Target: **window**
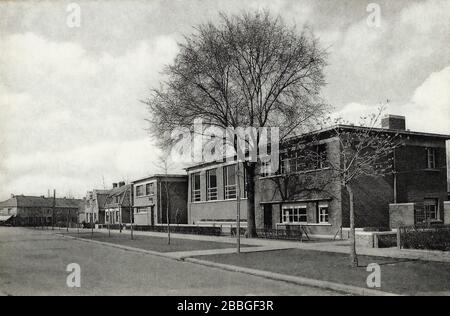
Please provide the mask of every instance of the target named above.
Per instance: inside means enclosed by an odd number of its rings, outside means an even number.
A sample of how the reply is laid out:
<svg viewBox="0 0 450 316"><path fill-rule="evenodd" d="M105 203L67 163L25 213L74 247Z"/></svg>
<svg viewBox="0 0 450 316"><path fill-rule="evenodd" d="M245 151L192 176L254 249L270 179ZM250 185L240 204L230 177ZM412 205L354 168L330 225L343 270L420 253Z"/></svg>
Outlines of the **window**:
<svg viewBox="0 0 450 316"><path fill-rule="evenodd" d="M227 166L223 167L224 185L224 195L225 199L235 199L237 196L236 172L236 166L234 165L230 165L232 166Z"/></svg>
<svg viewBox="0 0 450 316"><path fill-rule="evenodd" d="M289 152L285 152L280 155L280 174L299 172L318 169L323 169L328 166L327 161L327 148L326 144L319 144L321 145L307 147L299 151L299 150Z"/></svg>
<svg viewBox="0 0 450 316"><path fill-rule="evenodd" d="M153 195L154 193L154 183L147 183L145 187L146 189L146 195Z"/></svg>
<svg viewBox="0 0 450 316"><path fill-rule="evenodd" d="M435 169L436 167L436 153L435 148L426 148L426 154L427 168L430 169Z"/></svg>
<svg viewBox="0 0 450 316"><path fill-rule="evenodd" d="M424 202L423 208L416 209L415 220L416 223L421 223L438 220L439 218L438 199L425 199Z"/></svg>
<svg viewBox="0 0 450 316"><path fill-rule="evenodd" d="M316 155L317 153L316 169L323 169L327 167L327 149L326 144L322 144L317 146L317 150Z"/></svg>
<svg viewBox="0 0 450 316"><path fill-rule="evenodd" d="M196 202L201 201L201 197L200 180L200 173L195 173L191 175L191 180L192 194L191 198L193 202Z"/></svg>
<svg viewBox="0 0 450 316"><path fill-rule="evenodd" d="M139 197L144 195L143 188L144 190L143 185L140 185L136 187L136 196Z"/></svg>
<svg viewBox="0 0 450 316"><path fill-rule="evenodd" d="M328 223L329 221L329 212L328 205L326 204L319 204L319 211L318 222L321 223Z"/></svg>
<svg viewBox="0 0 450 316"><path fill-rule="evenodd" d="M216 200L218 199L217 180L217 173L216 169L211 169L206 172L207 184L207 200Z"/></svg>
<svg viewBox="0 0 450 316"><path fill-rule="evenodd" d="M306 223L307 221L307 209L305 205L302 205L298 206L285 206L283 207L282 218L282 222L285 223Z"/></svg>
<svg viewBox="0 0 450 316"><path fill-rule="evenodd" d="M438 218L438 201L435 199L425 199L424 203L424 207L425 215L427 220L437 220Z"/></svg>

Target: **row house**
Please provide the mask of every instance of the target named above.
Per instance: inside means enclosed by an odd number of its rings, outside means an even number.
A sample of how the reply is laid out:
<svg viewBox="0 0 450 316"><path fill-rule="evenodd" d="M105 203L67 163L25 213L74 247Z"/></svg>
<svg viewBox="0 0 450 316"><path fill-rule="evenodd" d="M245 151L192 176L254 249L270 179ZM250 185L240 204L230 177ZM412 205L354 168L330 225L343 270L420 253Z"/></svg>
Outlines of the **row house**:
<svg viewBox="0 0 450 316"><path fill-rule="evenodd" d="M112 191L110 190L105 202L104 206L105 212L105 224L122 224L131 223L132 199L132 184L125 184L125 182L119 182L118 184L114 183Z"/></svg>
<svg viewBox="0 0 450 316"><path fill-rule="evenodd" d="M283 228L287 226L302 225L310 234L317 235L334 236L341 228L349 227L349 198L338 180L327 181L334 178L329 163L338 164L342 159L340 142L334 133L336 128L348 132L355 132L362 127L340 125L339 126L292 138L287 142L280 145L280 169L273 173L268 172L262 165L257 176L255 190L256 222L257 228ZM377 130L387 133L396 133L401 139L403 145L396 149L393 158L394 171L386 176L360 178L354 187L355 218L357 227L391 227L390 205L411 203L415 205L411 214L401 214L413 218L413 223L419 223L426 219L440 222L444 221L443 203L447 198L446 142L450 136L409 131L405 129L405 117L391 115L382 119L382 127ZM212 162L192 166L187 169L189 179L188 218L189 223L236 221L236 182L240 178L241 198L241 218L245 221L247 214L247 203L244 185L246 176L241 165L241 177L236 176L236 162ZM307 165L293 152L286 150L294 143L306 143L310 142L317 154L317 160ZM286 181L287 169L291 173L297 173L291 192L283 192L282 181Z"/></svg>
<svg viewBox="0 0 450 316"><path fill-rule="evenodd" d="M148 225L152 226L156 224L167 224L167 208L169 211L170 223L179 224L187 224L187 198L188 188L186 175L168 174L156 175L133 181L133 216L135 225Z"/></svg>
<svg viewBox="0 0 450 316"><path fill-rule="evenodd" d="M104 208L106 200L111 190L101 190L95 189L87 192L85 199L85 203L84 212L81 213L79 217L79 223L92 223L105 224L105 208Z"/></svg>
<svg viewBox="0 0 450 316"><path fill-rule="evenodd" d="M84 205L82 199L62 198L58 198L38 196L12 195L10 199L0 202L0 222L7 223L18 226L29 226L42 225L46 226L57 225L75 225L78 221L79 213L83 212Z"/></svg>

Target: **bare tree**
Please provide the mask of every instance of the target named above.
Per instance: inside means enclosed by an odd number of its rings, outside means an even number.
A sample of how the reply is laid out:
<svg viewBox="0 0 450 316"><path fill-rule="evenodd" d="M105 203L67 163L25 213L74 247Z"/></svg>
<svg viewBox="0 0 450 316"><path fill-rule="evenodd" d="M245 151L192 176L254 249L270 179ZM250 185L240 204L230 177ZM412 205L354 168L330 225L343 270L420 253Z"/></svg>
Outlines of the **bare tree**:
<svg viewBox="0 0 450 316"><path fill-rule="evenodd" d="M400 145L398 133L377 128L384 108L380 107L377 113L361 118L360 126L348 126L341 124L337 124L333 129L333 136L338 139L340 146L340 160L336 163L330 163L330 164L341 184L348 194L349 198L350 241L350 256L352 267L358 266L358 259L356 251L355 228L354 191L355 181L363 177L377 177L387 175L393 173L393 153L396 147ZM340 123L342 122L339 118L336 122Z"/></svg>
<svg viewBox="0 0 450 316"><path fill-rule="evenodd" d="M161 187L164 186L164 191L166 202L166 217L168 237L168 244L170 245L171 241L170 230L170 183L168 179L169 170L174 166L170 160L170 151L163 151L158 157L156 167L164 173L164 179L161 179Z"/></svg>
<svg viewBox="0 0 450 316"><path fill-rule="evenodd" d="M317 193L322 193L326 191L329 184L334 181L332 176L327 168L328 164L327 156L323 146L315 136L310 136L299 139L294 137L291 141L286 141L283 145L280 154L282 161L280 168L277 172L267 171L274 174L266 179L273 182L276 188L274 195L278 193L282 201L289 201Z"/></svg>
<svg viewBox="0 0 450 316"><path fill-rule="evenodd" d="M200 118L208 125L224 129L242 127L280 127L280 139L305 129L311 121L322 114L326 107L319 97L320 88L325 84L323 70L326 63L326 55L319 45L311 30L306 28L299 32L296 27L288 27L280 17L273 17L267 12L260 12L229 16L222 14L216 24L211 22L197 26L195 33L185 37L184 43L179 45L180 51L173 64L167 67L165 72L166 78L159 89L154 89L150 97L145 101L150 111L149 121L151 134L159 139L161 147L170 147L170 132L176 128L184 127L192 129L193 119ZM248 237L254 237L256 232L255 217L255 179L260 161L245 160L243 164L247 175ZM238 150L236 140L232 145Z"/></svg>

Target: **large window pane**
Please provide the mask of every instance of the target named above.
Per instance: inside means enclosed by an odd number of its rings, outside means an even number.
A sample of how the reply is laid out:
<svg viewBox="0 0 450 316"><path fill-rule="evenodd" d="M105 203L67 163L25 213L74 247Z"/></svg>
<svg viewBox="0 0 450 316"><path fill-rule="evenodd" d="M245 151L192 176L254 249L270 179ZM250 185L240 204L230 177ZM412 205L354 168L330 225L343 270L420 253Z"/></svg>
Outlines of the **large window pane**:
<svg viewBox="0 0 450 316"><path fill-rule="evenodd" d="M217 200L217 195L218 197L217 190L217 178L216 169L210 169L212 170L208 170L206 174L207 176L207 200Z"/></svg>

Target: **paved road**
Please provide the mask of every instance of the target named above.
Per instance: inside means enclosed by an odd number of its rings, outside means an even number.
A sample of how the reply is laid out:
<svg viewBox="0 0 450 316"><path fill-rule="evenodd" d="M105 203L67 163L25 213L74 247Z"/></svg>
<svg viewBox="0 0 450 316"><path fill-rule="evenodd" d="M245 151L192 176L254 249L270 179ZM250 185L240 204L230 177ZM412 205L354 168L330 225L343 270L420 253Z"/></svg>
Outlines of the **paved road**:
<svg viewBox="0 0 450 316"><path fill-rule="evenodd" d="M130 251L73 240L54 235L48 232L21 228L0 227L0 294L5 295L337 295L333 292L269 280L244 274L229 272L197 265ZM78 263L81 268L81 288L67 288L66 281L68 274L65 269L69 263Z"/></svg>

